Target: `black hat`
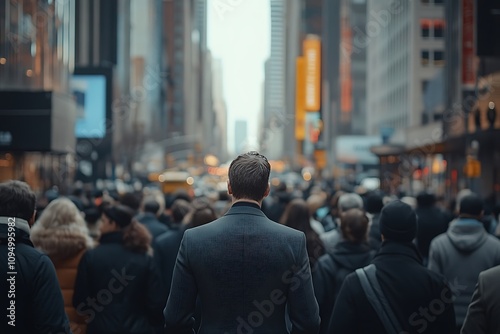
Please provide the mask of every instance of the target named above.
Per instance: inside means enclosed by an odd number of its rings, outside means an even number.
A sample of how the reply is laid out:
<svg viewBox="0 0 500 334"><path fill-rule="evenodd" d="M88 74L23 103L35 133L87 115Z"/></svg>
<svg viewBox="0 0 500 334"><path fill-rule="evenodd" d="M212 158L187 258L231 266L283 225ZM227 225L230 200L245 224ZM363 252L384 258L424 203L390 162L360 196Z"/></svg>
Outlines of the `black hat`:
<svg viewBox="0 0 500 334"><path fill-rule="evenodd" d="M114 206L108 207L103 210L104 215L106 215L110 220L115 222L119 227L123 228L129 225L133 221L134 213L133 209L124 205L118 205Z"/></svg>
<svg viewBox="0 0 500 334"><path fill-rule="evenodd" d="M474 216L480 216L483 211L483 202L481 198L474 194L469 194L471 195L467 195L461 199L459 212L461 214L466 214Z"/></svg>
<svg viewBox="0 0 500 334"><path fill-rule="evenodd" d="M411 242L416 237L417 231L417 216L411 207L407 204L399 200L397 200L388 204L382 209L379 222L381 234L388 240L406 242Z"/></svg>

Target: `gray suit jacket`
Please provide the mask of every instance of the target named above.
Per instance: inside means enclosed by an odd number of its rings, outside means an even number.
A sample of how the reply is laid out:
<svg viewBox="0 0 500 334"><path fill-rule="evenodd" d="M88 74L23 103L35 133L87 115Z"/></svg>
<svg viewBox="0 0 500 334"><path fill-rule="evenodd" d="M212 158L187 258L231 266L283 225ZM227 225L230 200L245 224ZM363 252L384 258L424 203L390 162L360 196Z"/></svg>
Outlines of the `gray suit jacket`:
<svg viewBox="0 0 500 334"><path fill-rule="evenodd" d="M500 265L479 273L478 283L474 292L461 333L468 334L493 334L500 333Z"/></svg>
<svg viewBox="0 0 500 334"><path fill-rule="evenodd" d="M166 333L194 333L192 317L195 309L196 299L199 295L202 307L202 322L199 330L199 334L228 333L267 333L271 334L289 333L285 319L287 311L292 325L290 333L318 333L320 321L318 307L314 294L306 247L306 239L303 233L278 224L268 219L260 209L246 205L235 205L223 217L209 224L185 231L178 255L174 272L170 295L164 310Z"/></svg>

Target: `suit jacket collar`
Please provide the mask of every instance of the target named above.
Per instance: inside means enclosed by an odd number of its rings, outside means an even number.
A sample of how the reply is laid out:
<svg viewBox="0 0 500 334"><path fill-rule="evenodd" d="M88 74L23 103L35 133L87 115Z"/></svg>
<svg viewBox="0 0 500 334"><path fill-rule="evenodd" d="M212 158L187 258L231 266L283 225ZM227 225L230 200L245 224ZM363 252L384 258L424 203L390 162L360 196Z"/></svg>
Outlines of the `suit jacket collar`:
<svg viewBox="0 0 500 334"><path fill-rule="evenodd" d="M268 218L267 217L262 211L262 210L252 206L246 206L240 205L238 206L232 206L224 216L237 215L245 214L259 216L264 218Z"/></svg>

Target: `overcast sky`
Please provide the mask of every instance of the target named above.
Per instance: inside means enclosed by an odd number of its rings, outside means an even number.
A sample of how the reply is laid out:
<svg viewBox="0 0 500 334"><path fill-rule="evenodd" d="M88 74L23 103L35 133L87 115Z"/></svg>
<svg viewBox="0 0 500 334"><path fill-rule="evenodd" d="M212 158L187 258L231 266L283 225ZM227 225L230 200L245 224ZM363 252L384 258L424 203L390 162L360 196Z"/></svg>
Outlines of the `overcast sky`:
<svg viewBox="0 0 500 334"><path fill-rule="evenodd" d="M257 127L262 107L264 72L264 62L269 58L270 40L270 5L269 0L208 0L208 44L214 58L221 59L223 66L223 80L224 94L228 109L228 147L230 151L234 151L234 124L236 120L247 120L249 141L253 145L257 145Z"/></svg>

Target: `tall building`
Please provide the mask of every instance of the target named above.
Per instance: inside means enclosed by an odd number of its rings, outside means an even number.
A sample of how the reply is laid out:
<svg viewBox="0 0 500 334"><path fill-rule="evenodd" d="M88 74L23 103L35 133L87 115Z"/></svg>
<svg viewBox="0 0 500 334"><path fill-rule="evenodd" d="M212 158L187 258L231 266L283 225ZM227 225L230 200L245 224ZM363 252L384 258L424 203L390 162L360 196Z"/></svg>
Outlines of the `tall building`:
<svg viewBox="0 0 500 334"><path fill-rule="evenodd" d="M228 159L227 144L227 107L223 92L223 72L221 59L212 59L212 77L213 87L212 91L213 97L213 106L215 114L215 119L216 125L213 129L214 133L214 154L218 157L220 161L225 161Z"/></svg>
<svg viewBox="0 0 500 334"><path fill-rule="evenodd" d="M263 152L271 159L280 159L282 156L284 139L283 136L284 130L283 125L286 118L285 99L285 75L286 25L286 0L270 0L271 12L271 35L270 58L266 63L265 74L266 85L268 89L265 91L264 122L265 126L264 131L264 135L266 142L263 148Z"/></svg>
<svg viewBox="0 0 500 334"><path fill-rule="evenodd" d="M235 137L234 135L235 141L235 154L239 154L245 152L248 144L248 136L247 121L241 120L237 120L235 123Z"/></svg>
<svg viewBox="0 0 500 334"><path fill-rule="evenodd" d="M468 188L489 199L488 206L492 206L500 202L500 147L498 140L500 133L500 40L496 37L500 32L500 22L498 15L500 8L498 1L491 0L479 1L472 0L454 1L445 1L446 11L445 55L446 63L444 71L444 93L445 113L443 119L443 135L444 157L447 162L446 175L446 195L452 199L461 188Z"/></svg>
<svg viewBox="0 0 500 334"><path fill-rule="evenodd" d="M357 36L360 41L364 39L368 45L367 102L368 117L367 122L367 132L371 135L379 135L382 128L390 128L394 130L396 139L402 143L406 142L405 133L407 128L423 125L424 121L423 113L424 107L423 98L426 86L430 81L444 65L444 7L442 3L418 1L404 2L397 7L389 0L367 2L369 15L366 35Z"/></svg>
<svg viewBox="0 0 500 334"><path fill-rule="evenodd" d="M21 1L0 1L0 74L0 151L0 182L11 178L27 181L36 192L41 192L55 184L62 191L70 189L75 169L74 159L75 155L75 124L77 117L76 103L71 94L70 81L75 64L74 44L75 22L75 1L71 0L59 2L19 0Z"/></svg>
<svg viewBox="0 0 500 334"><path fill-rule="evenodd" d="M265 65L265 82L263 114L264 126L261 133L261 150L269 157L273 159L282 159L293 160L296 150L294 137L295 89L295 61L301 50L300 29L301 0L271 0L271 37L270 56Z"/></svg>

